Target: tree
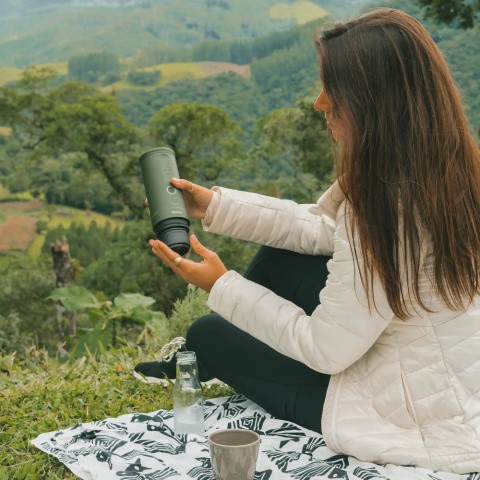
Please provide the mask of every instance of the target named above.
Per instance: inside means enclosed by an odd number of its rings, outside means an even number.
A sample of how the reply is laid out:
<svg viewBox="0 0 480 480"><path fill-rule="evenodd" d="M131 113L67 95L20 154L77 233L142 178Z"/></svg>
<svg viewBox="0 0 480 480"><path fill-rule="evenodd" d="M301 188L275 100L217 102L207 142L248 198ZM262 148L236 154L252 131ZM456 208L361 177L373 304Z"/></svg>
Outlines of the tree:
<svg viewBox="0 0 480 480"><path fill-rule="evenodd" d="M136 218L142 218L144 208L139 188L133 192L127 178L138 153L137 143L140 138L140 132L126 121L116 100L111 96L102 94L96 89L80 82L69 82L53 89L49 89L49 81L55 74L49 69L27 69L15 87L5 87L0 89L0 121L5 125L12 127L12 132L26 150L32 151L32 157L38 160L48 156L55 156L61 153L73 152L82 153L88 160L89 165L103 174L112 188Z"/></svg>
<svg viewBox="0 0 480 480"><path fill-rule="evenodd" d="M480 0L475 0L472 2L468 0L415 0L417 4L424 8L425 8L425 18L429 18L433 19L435 23L451 24L454 20L458 19L460 27L464 29L473 28L476 20L477 14L480 10Z"/></svg>
<svg viewBox="0 0 480 480"><path fill-rule="evenodd" d="M216 180L222 171L227 168L231 169L235 167L241 144L238 138L243 133L238 124L229 118L225 111L211 105L201 105L194 103L179 103L164 107L153 116L150 125L150 135L158 142L173 149L176 154L176 158L179 170L184 178L201 182L205 181L210 182Z"/></svg>
<svg viewBox="0 0 480 480"><path fill-rule="evenodd" d="M69 59L68 64L68 69L69 75L72 79L80 81L93 82L97 81L102 75L107 75L118 74L121 69L118 56L110 52L98 52L85 55L78 55Z"/></svg>
<svg viewBox="0 0 480 480"><path fill-rule="evenodd" d="M29 346L33 344L23 345L24 341L30 342L33 336L38 347L46 347L53 352L58 342L58 337L55 320L56 312L55 305L45 302L45 298L49 295L55 284L55 278L52 266L52 256L45 255L36 260L27 258L21 259L7 258L0 260L0 310L2 317L0 317L0 336L9 339L8 349L22 349L22 346Z"/></svg>
<svg viewBox="0 0 480 480"><path fill-rule="evenodd" d="M212 40L206 40L201 42L198 46L194 47L192 55L193 57L193 61L205 61L230 62L230 46L227 42Z"/></svg>
<svg viewBox="0 0 480 480"><path fill-rule="evenodd" d="M139 86L152 86L157 84L160 79L161 73L159 70L155 71L145 71L135 70L129 72L127 76L127 80L134 85Z"/></svg>
<svg viewBox="0 0 480 480"><path fill-rule="evenodd" d="M249 153L251 169L255 173L252 179L257 184L255 189L272 196L286 197L299 202L309 203L315 200L322 191L327 187L333 176L334 158L332 146L329 140L324 116L313 108L315 97L306 96L298 98L296 108L289 108L277 109L256 122L254 135L257 141Z"/></svg>
<svg viewBox="0 0 480 480"><path fill-rule="evenodd" d="M74 285L75 272L69 250L69 245L66 236L63 236L62 241L58 240L50 245L51 250L56 281L55 280L56 287L66 287ZM56 303L57 315L57 325L61 344L64 343L67 335L72 336L76 335L76 324L77 318L76 313L69 312L62 304ZM61 350L62 354L66 356L66 350Z"/></svg>

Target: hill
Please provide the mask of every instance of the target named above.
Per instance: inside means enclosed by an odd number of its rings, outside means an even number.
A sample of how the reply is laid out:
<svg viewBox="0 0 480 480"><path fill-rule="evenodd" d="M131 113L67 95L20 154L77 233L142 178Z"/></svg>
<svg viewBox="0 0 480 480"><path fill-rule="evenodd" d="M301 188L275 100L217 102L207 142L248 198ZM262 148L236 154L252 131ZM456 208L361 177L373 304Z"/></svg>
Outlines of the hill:
<svg viewBox="0 0 480 480"><path fill-rule="evenodd" d="M23 71L23 69L15 67L0 67L0 86L4 85L11 82L15 82L19 80ZM34 67L39 68L48 68L54 70L59 76L63 76L68 74L68 66L67 62L48 62L50 63L39 64Z"/></svg>
<svg viewBox="0 0 480 480"><path fill-rule="evenodd" d="M0 255L19 256L25 255L30 258L38 258L45 241L47 231L53 230L61 225L67 229L75 222L84 225L87 229L94 221L100 229L105 227L108 221L114 229L118 225L121 229L125 223L112 217L95 212L91 212L61 205L49 205L37 200L0 202ZM41 228L36 227L37 222L41 222Z"/></svg>
<svg viewBox="0 0 480 480"><path fill-rule="evenodd" d="M249 64L242 66L224 62L204 61L206 62L171 63L167 63L136 70L137 71L152 72L157 71L161 72L161 76L159 80L155 85L149 86L138 86L134 85L128 81L128 72L124 72L122 76L122 80L113 83L102 88L102 92L111 93L116 91L128 89L150 91L167 84L173 81L185 78L204 78L210 76L215 76L223 73L232 72L236 73L242 77L249 78L251 73Z"/></svg>
<svg viewBox="0 0 480 480"><path fill-rule="evenodd" d="M108 93L115 91L124 89L151 90L169 83L169 82L183 78L204 78L208 76L213 76L232 71L244 77L249 78L251 73L249 65L236 65L232 63L224 62L204 61L202 62L188 62L166 63L132 70L139 71L150 72L157 71L161 72L161 78L155 85L149 86L137 86L130 83L127 78L129 72L128 65L122 75L122 79L118 81L102 87L103 91ZM24 70L16 67L0 67L0 87L8 83L19 81ZM34 68L49 68L53 70L60 76L64 76L68 75L68 62L51 62L37 65ZM0 129L0 134L8 134L8 132Z"/></svg>
<svg viewBox="0 0 480 480"><path fill-rule="evenodd" d="M269 12L270 18L295 18L298 25L302 25L311 21L314 19L325 17L329 15L328 11L308 1L299 1L291 5L284 3L279 3L270 8Z"/></svg>
<svg viewBox="0 0 480 480"><path fill-rule="evenodd" d="M296 24L298 18L302 20L317 18L320 8L306 0L290 6L293 10L275 18L270 17L270 9L277 4L277 0L264 0L260 3L253 0L174 0L150 0L139 3L109 6L104 2L97 2L97 6L80 7L81 2L51 2L40 8L26 8L15 11L11 3L3 8L4 15L0 16L0 66L12 66L21 68L38 63L65 61L74 54L99 51L110 51L122 57L134 56L139 50L164 45L185 50L204 40L222 40L227 41L259 37L274 31L282 31ZM33 2L21 2L30 6Z"/></svg>

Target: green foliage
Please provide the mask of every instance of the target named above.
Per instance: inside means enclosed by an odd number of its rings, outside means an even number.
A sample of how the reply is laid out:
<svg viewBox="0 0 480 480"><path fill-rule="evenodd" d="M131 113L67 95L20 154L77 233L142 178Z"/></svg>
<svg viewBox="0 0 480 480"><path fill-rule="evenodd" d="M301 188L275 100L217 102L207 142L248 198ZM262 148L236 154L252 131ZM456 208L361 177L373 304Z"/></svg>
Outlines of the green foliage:
<svg viewBox="0 0 480 480"><path fill-rule="evenodd" d="M53 304L44 301L56 284L52 266L52 260L48 257L43 257L37 260L6 258L0 259L0 306L1 315L0 319L1 343L3 348L9 351L19 350L25 343L34 344L41 348L45 347L52 351L56 349L58 338L55 319L56 312Z"/></svg>
<svg viewBox="0 0 480 480"><path fill-rule="evenodd" d="M192 62L192 55L191 51L186 51L182 49L163 45L162 45L142 50L136 54L132 62L132 68L144 68L165 63L178 62Z"/></svg>
<svg viewBox="0 0 480 480"><path fill-rule="evenodd" d="M135 379L131 373L134 365L140 362L157 359L161 348L150 327L145 325L138 342L123 343L122 348L109 350L99 355L88 354L77 359L72 358L65 363L60 363L57 358L51 358L46 351L33 348L23 351L21 361L16 354L0 355L0 390L1 394L0 411L0 478L16 479L73 480L78 478L53 456L45 454L29 443L41 433L69 428L78 423L86 423L133 413L148 412L172 408L172 384L165 388L158 384L144 384ZM204 398L208 399L236 394L234 390L225 384L204 387Z"/></svg>
<svg viewBox="0 0 480 480"><path fill-rule="evenodd" d="M250 64L254 60L266 57L276 51L289 48L298 43L301 31L305 29L303 25L302 27L295 27L283 32L273 32L268 35L253 39L241 41L237 40L230 42L211 40L206 40L192 48L192 55L193 61L208 61L229 62L241 65Z"/></svg>
<svg viewBox="0 0 480 480"><path fill-rule="evenodd" d="M148 86L155 85L159 82L161 74L159 70L150 72L146 71L134 70L136 71L130 71L127 76L127 81L137 86Z"/></svg>
<svg viewBox="0 0 480 480"><path fill-rule="evenodd" d="M290 91L294 90L298 93L313 85L318 78L318 63L315 49L312 38L312 33L319 22L311 22L295 30L297 36L289 39L291 43L289 47L282 50L277 50L269 55L252 62L251 67L252 76L256 83L261 87L264 92L274 91L278 89L286 91ZM285 42L287 46L290 42Z"/></svg>
<svg viewBox="0 0 480 480"><path fill-rule="evenodd" d="M425 18L431 18L437 23L451 24L453 22L457 21L460 28L465 29L473 28L480 9L480 1L470 2L466 0L450 0L441 2L437 0L415 0L417 4L425 8Z"/></svg>
<svg viewBox="0 0 480 480"><path fill-rule="evenodd" d="M184 51L206 39L230 41L262 36L269 32L284 30L296 22L292 19L270 19L269 10L279 0L266 0L259 2L252 0L219 1L178 0L174 2L162 0L150 0L150 4L127 6L121 8L95 7L91 8L67 7L49 10L49 15L40 14L34 10L17 16L7 15L0 16L0 41L10 37L9 42L0 42L0 65L15 65L20 67L53 61L65 61L75 55L84 55L91 52L108 51L122 57L134 57L141 49L164 48L164 58L168 59L166 45Z"/></svg>
<svg viewBox="0 0 480 480"><path fill-rule="evenodd" d="M272 196L291 199L300 203L313 203L328 186L333 176L334 161L332 147L326 129L326 122L324 116L313 108L315 96L307 96L298 98L296 108L277 109L256 122L254 134L256 142L249 152L249 164L252 172L251 185L252 190Z"/></svg>
<svg viewBox="0 0 480 480"><path fill-rule="evenodd" d="M78 55L71 57L68 61L68 71L69 75L72 79L89 83L94 83L101 77L105 75L118 74L121 70L118 56L110 52L97 52L84 55Z"/></svg>
<svg viewBox="0 0 480 480"><path fill-rule="evenodd" d="M183 102L199 102L215 106L223 110L246 131L250 131L256 119L267 114L271 108L266 97L255 83L233 72L228 72L217 76L200 79L190 79L186 78L172 82L164 86L151 91L122 90L116 93L116 97L123 110L128 121L140 127L147 125L154 114L165 106ZM296 93L291 96L294 104Z"/></svg>
<svg viewBox="0 0 480 480"><path fill-rule="evenodd" d="M252 60L264 58L276 51L290 48L298 42L300 33L305 27L295 27L283 32L274 32L268 35L253 39L249 41L234 41L230 43L230 62L242 65L252 63Z"/></svg>
<svg viewBox="0 0 480 480"><path fill-rule="evenodd" d="M102 257L113 243L118 241L119 233L118 229L112 230L110 222L107 222L104 228L98 227L96 221L91 221L87 229L82 222L73 221L68 229L60 225L56 228L47 231L42 249L42 253L50 253L50 244L61 238L65 235L68 241L70 254L75 259L84 267L89 265L96 260Z"/></svg>
<svg viewBox="0 0 480 480"><path fill-rule="evenodd" d="M106 250L94 261L87 265L82 265L82 269L76 281L77 285L82 285L94 292L101 292L104 298L110 299L122 292L142 292L158 301L155 309L169 313L175 300L186 295L186 283L176 275L160 260L152 252L148 241L154 237L150 221L146 220L128 222L112 241L108 242Z"/></svg>
<svg viewBox="0 0 480 480"><path fill-rule="evenodd" d="M173 149L176 154L177 165L184 178L188 178L196 183L212 182L216 180L220 174L227 166L231 170L235 168L241 144L239 138L242 133L241 129L222 109L209 105L201 105L194 103L180 103L164 107L155 114L150 123L150 133L152 138L156 140L158 145L165 145Z"/></svg>
<svg viewBox="0 0 480 480"><path fill-rule="evenodd" d="M202 42L197 46L193 48L193 54L192 52L193 61L205 61L230 62L230 47L228 43L219 41L211 40L207 40Z"/></svg>
<svg viewBox="0 0 480 480"><path fill-rule="evenodd" d="M84 355L87 351L93 354L98 352L103 353L109 343L115 347L117 342L117 322L126 320L136 323L144 324L148 322L157 324L162 332L162 337L167 341L169 334L166 325L166 316L161 312L152 311L146 308L155 303L154 299L137 293L129 294L120 294L113 301L99 302L93 293L84 287L79 286L55 288L47 298L62 303L69 311L76 312L86 310L88 314L92 328L85 330L80 330L81 336L71 339L76 344L70 356L78 358Z"/></svg>
<svg viewBox="0 0 480 480"><path fill-rule="evenodd" d="M24 321L15 313L10 313L7 318L1 315L0 316L0 352L10 352L23 351L30 346L35 345L36 341L35 335L33 331L26 332L24 329Z"/></svg>
<svg viewBox="0 0 480 480"><path fill-rule="evenodd" d="M48 298L55 301L60 301L69 311L77 311L86 308L98 308L100 305L97 299L89 290L84 287L78 286L71 286L69 287L63 287L54 289Z"/></svg>
<svg viewBox="0 0 480 480"><path fill-rule="evenodd" d="M188 285L187 295L182 299L177 299L174 304L174 309L172 314L168 320L168 328L171 338L174 338L180 336L185 337L189 326L198 318L211 313L211 311L206 304L209 295L205 292L192 285Z"/></svg>
<svg viewBox="0 0 480 480"><path fill-rule="evenodd" d="M122 77L120 72L114 72L112 73L108 73L102 76L99 81L102 86L107 86L112 84L121 80Z"/></svg>
<svg viewBox="0 0 480 480"><path fill-rule="evenodd" d="M134 157L138 151L137 143L140 139L140 132L126 121L118 104L112 96L102 94L94 88L79 82L70 82L52 89L48 86L53 74L50 70L43 70L39 73L29 69L24 72L16 87L7 87L0 89L0 121L12 127L16 137L24 149L31 150L31 159L43 160L46 155L72 154L83 155L89 165L102 173L112 189L137 218L141 217L143 208L141 201L141 188L128 183L125 177L131 168Z"/></svg>

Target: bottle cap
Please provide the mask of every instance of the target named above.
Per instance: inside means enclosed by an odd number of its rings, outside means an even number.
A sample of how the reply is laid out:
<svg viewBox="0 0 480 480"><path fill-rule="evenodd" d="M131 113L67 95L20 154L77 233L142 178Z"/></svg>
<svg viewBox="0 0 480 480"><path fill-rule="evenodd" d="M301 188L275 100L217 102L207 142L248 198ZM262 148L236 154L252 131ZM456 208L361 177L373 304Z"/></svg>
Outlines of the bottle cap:
<svg viewBox="0 0 480 480"><path fill-rule="evenodd" d="M196 353L193 351L184 351L182 352L177 352L176 356L178 365L179 364L184 364L189 363L196 362Z"/></svg>

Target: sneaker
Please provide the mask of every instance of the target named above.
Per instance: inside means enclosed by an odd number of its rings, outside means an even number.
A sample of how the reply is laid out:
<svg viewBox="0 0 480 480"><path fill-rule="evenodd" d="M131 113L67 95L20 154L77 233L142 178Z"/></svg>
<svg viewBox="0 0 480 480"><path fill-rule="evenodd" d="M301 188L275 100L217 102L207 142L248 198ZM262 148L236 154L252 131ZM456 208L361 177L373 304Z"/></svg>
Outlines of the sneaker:
<svg viewBox="0 0 480 480"><path fill-rule="evenodd" d="M185 338L181 337L176 337L170 342L164 345L161 350L161 356L160 360L140 363L134 367L133 375L138 379L146 383L160 383L166 385L168 385L166 378L170 379L174 379L176 375L176 353L180 351L187 351L185 344Z"/></svg>

